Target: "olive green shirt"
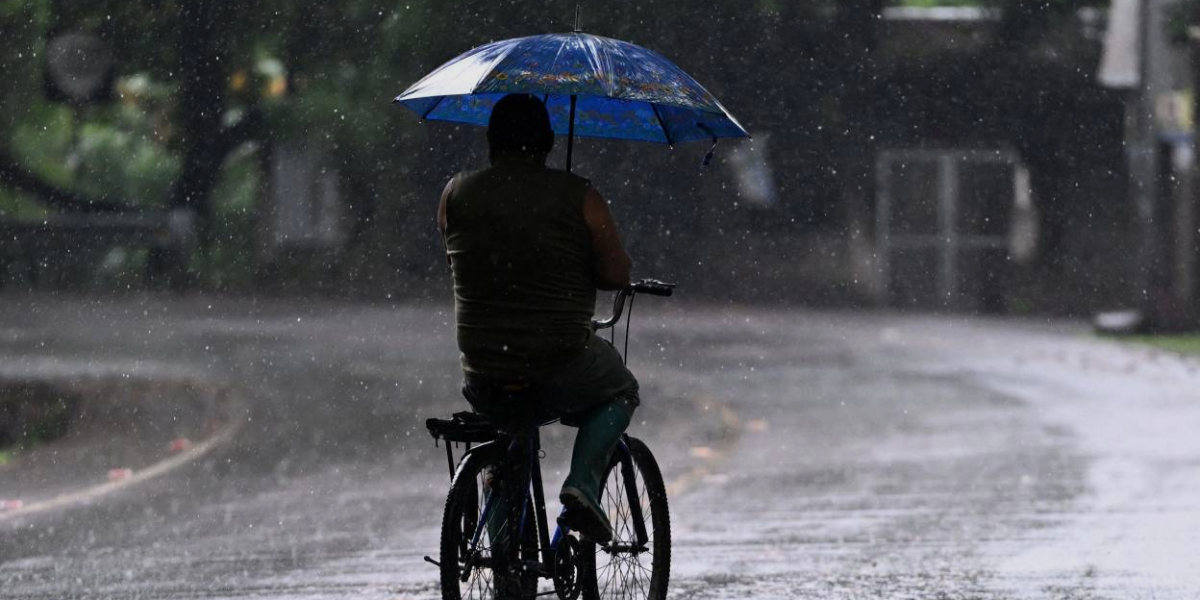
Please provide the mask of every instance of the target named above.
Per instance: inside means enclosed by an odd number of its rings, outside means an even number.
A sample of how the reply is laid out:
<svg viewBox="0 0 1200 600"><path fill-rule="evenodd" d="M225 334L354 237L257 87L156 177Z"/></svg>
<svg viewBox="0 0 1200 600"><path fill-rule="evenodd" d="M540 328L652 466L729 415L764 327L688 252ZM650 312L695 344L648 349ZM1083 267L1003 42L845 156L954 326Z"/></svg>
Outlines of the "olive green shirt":
<svg viewBox="0 0 1200 600"><path fill-rule="evenodd" d="M506 161L484 170L456 175L447 195L445 241L452 267L456 305L457 339L465 372L501 379L522 380L533 378L581 353L592 333L591 324L596 299L595 262L589 230L583 216L583 202L590 181L572 174L533 163Z"/></svg>

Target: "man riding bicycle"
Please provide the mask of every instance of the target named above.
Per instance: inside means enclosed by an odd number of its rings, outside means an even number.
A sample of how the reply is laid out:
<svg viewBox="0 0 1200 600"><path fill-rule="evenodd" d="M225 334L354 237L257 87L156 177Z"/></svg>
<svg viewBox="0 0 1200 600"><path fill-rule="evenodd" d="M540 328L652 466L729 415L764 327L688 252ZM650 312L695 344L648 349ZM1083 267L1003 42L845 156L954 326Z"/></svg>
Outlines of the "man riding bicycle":
<svg viewBox="0 0 1200 600"><path fill-rule="evenodd" d="M606 201L586 179L544 166L555 139L544 103L536 97L513 93L497 102L490 117L487 134L491 167L457 174L445 186L436 215L453 275L458 343L464 372L463 394L476 411L499 421L516 418L515 398L533 399L541 415L559 417L564 424L578 427L570 469L559 496L565 510L562 523L601 544L612 539L612 528L599 502L601 480L613 451L639 403L638 384L613 346L593 334L592 321L597 290L615 290L629 285L631 262L621 243Z"/></svg>

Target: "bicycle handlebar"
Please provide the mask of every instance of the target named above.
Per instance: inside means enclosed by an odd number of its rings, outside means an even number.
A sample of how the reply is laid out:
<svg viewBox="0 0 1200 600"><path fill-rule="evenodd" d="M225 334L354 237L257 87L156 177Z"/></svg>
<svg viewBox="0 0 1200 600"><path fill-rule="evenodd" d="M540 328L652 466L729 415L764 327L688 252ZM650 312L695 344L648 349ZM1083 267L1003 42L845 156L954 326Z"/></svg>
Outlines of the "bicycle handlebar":
<svg viewBox="0 0 1200 600"><path fill-rule="evenodd" d="M644 279L633 283L617 292L614 298L613 313L607 320L592 320L593 329L597 331L613 327L620 319L623 313L626 299L637 293L643 293L651 295L667 297L672 295L675 284L652 279Z"/></svg>
<svg viewBox="0 0 1200 600"><path fill-rule="evenodd" d="M668 297L673 294L674 283L668 283L652 279L644 279L632 284L630 288L636 292L659 296Z"/></svg>

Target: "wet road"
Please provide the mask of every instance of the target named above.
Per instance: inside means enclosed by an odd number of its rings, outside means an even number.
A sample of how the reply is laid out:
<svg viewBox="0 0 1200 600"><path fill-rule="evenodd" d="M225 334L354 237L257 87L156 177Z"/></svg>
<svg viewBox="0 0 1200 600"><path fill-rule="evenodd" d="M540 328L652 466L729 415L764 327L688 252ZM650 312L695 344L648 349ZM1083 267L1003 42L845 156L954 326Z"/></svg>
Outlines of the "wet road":
<svg viewBox="0 0 1200 600"><path fill-rule="evenodd" d="M1037 322L692 306L653 299L638 303L631 352L645 400L631 432L647 440L663 465L672 495L675 547L672 598L1196 598L1200 591L1200 362L1092 339L1078 326ZM113 377L151 378L187 372L235 390L241 427L231 441L175 471L79 505L0 522L0 598L435 598L435 570L420 558L433 553L447 480L445 458L420 426L426 418L461 408L449 310L435 305L363 306L320 302L139 298L100 300L7 297L0 312L0 362L7 372L92 368ZM569 430L547 429L547 477L561 476Z"/></svg>

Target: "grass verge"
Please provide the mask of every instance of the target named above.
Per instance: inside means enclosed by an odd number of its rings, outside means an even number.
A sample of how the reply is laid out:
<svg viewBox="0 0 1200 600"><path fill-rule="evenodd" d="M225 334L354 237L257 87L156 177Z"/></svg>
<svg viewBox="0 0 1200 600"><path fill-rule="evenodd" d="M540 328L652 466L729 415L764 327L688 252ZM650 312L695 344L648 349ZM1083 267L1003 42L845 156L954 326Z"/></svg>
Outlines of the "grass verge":
<svg viewBox="0 0 1200 600"><path fill-rule="evenodd" d="M77 395L67 390L42 382L0 382L0 453L0 465L7 463L12 457L9 451L26 449L35 445L56 440L67 434L78 412L79 399Z"/></svg>
<svg viewBox="0 0 1200 600"><path fill-rule="evenodd" d="M1189 334L1187 335L1134 336L1123 339L1131 342L1149 345L1159 348L1185 354L1200 355L1200 334Z"/></svg>

